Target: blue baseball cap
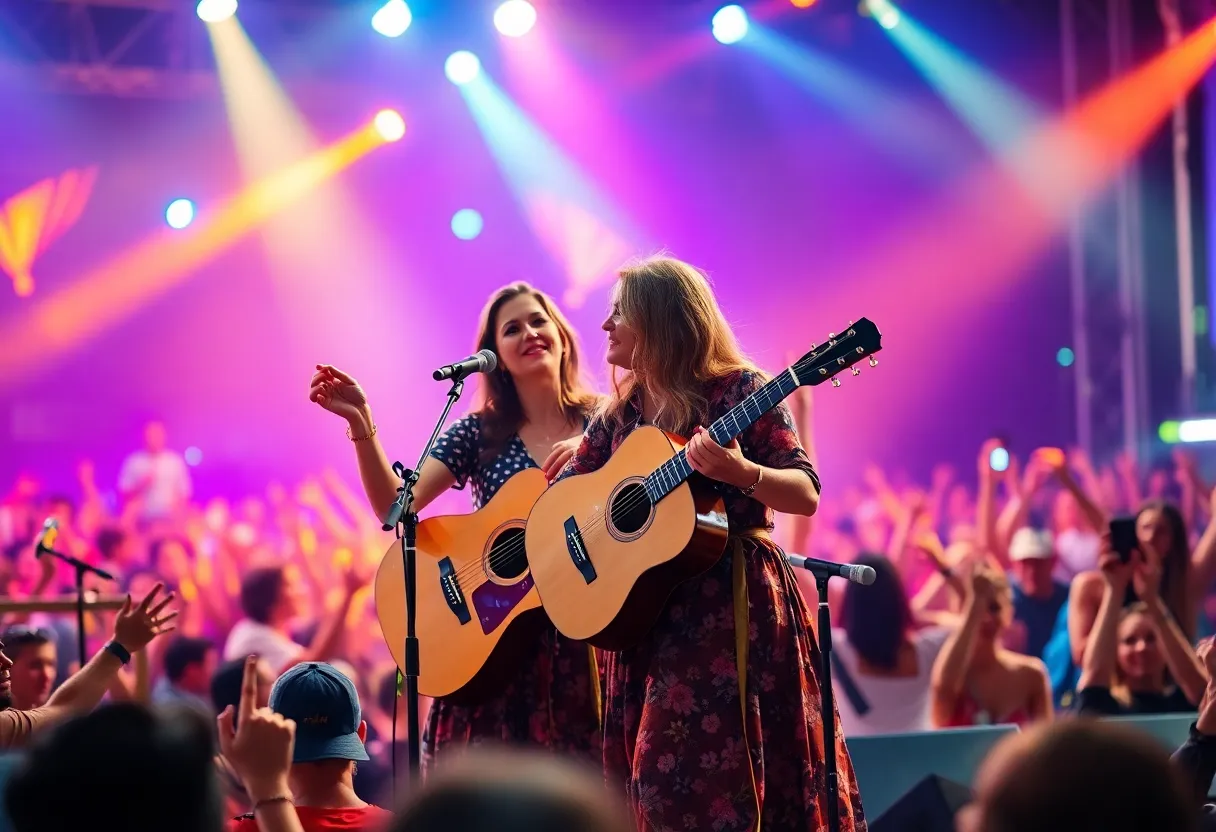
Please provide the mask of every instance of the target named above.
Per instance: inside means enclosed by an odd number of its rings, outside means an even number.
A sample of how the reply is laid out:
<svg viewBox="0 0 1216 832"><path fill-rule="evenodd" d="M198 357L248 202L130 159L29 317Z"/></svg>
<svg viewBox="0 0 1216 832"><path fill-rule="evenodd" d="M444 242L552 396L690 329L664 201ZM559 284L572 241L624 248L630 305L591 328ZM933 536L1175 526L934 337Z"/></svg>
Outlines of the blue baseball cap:
<svg viewBox="0 0 1216 832"><path fill-rule="evenodd" d="M294 665L273 684L268 705L274 711L296 722L296 732L293 763L303 763L329 759L368 761L370 757L358 735L358 729L361 722L361 709L356 689L349 678L328 663L310 662Z"/></svg>

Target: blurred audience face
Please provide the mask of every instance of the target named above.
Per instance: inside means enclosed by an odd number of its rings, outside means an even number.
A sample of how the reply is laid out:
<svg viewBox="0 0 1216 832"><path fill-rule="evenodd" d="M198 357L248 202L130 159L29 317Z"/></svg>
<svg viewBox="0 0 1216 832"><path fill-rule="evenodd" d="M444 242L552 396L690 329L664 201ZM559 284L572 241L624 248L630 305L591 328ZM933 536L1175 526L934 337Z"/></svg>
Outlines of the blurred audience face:
<svg viewBox="0 0 1216 832"><path fill-rule="evenodd" d="M146 426L144 434L145 446L148 451L152 453L158 453L162 451L166 448L167 440L167 436L165 428L163 424L159 422L151 422Z"/></svg>
<svg viewBox="0 0 1216 832"><path fill-rule="evenodd" d="M1136 517L1137 538L1142 543L1150 544L1158 554L1163 555L1169 552L1174 543L1173 531L1162 510L1157 507L1150 507L1142 510Z"/></svg>
<svg viewBox="0 0 1216 832"><path fill-rule="evenodd" d="M204 655L202 661L189 663L185 669L181 677L176 684L181 689L202 697L209 695L211 680L215 673L218 665L217 653L216 649L208 649Z"/></svg>
<svg viewBox="0 0 1216 832"><path fill-rule="evenodd" d="M18 648L10 647L12 665L9 674L12 705L22 711L40 707L46 704L54 687L57 676L57 650L54 642L47 640L40 643L31 643Z"/></svg>
<svg viewBox="0 0 1216 832"><path fill-rule="evenodd" d="M1030 558L1010 563L1010 571L1024 591L1032 597L1040 597L1051 593L1053 585L1052 575L1055 564L1055 557L1048 558Z"/></svg>
<svg viewBox="0 0 1216 832"><path fill-rule="evenodd" d="M1157 627L1148 614L1142 611L1135 611L1125 615L1119 624L1117 646L1117 662L1119 672L1126 684L1134 690L1150 690L1159 689L1163 680L1166 665Z"/></svg>
<svg viewBox="0 0 1216 832"><path fill-rule="evenodd" d="M1008 584L998 583L994 597L982 614L978 631L980 638L990 641L996 641L1012 622L1013 613L1011 593Z"/></svg>

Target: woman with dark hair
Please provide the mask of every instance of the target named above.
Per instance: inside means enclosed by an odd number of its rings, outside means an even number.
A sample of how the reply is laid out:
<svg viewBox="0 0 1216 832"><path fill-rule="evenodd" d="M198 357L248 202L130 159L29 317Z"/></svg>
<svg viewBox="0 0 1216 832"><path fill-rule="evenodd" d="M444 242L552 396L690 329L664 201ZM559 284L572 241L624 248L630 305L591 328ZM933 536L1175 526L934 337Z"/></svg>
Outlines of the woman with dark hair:
<svg viewBox="0 0 1216 832"><path fill-rule="evenodd" d="M483 376L478 409L453 423L437 443L414 488L414 509L419 512L445 491L470 485L475 507L485 506L512 475L526 468L541 467L550 478L564 465L580 442L586 422L598 399L582 385L575 334L550 297L523 282L496 291L482 313L476 348L491 349L498 355L498 369ZM599 675L594 653L588 645L563 638L550 626L536 643L532 655L521 658L516 675L503 692L474 706L458 705L444 698L434 699L423 734L423 750L428 766L444 747L494 741L535 746L600 760ZM352 377L330 365L319 365L311 383L310 398L321 407L344 418L357 455L362 484L376 515L383 518L394 501L400 484L381 445L365 392Z"/></svg>
<svg viewBox="0 0 1216 832"><path fill-rule="evenodd" d="M865 553L854 560L875 569L876 579L872 585L864 587L851 583L846 585L840 623L843 632L833 630L833 680L842 728L847 737L875 734L930 730L929 694L933 665L950 631L945 628L915 629L911 608L898 570L886 556Z"/></svg>

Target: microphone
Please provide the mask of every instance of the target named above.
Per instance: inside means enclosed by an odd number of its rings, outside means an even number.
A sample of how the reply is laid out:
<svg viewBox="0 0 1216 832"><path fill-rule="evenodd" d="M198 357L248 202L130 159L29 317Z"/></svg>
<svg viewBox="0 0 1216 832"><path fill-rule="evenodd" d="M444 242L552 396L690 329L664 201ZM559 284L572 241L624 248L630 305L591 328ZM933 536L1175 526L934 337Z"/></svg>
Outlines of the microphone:
<svg viewBox="0 0 1216 832"><path fill-rule="evenodd" d="M868 565L840 564L793 554L786 554L786 560L792 567L804 569L812 573L818 578L842 577L851 582L867 586L873 584L876 579L876 571Z"/></svg>
<svg viewBox="0 0 1216 832"><path fill-rule="evenodd" d="M462 361L439 368L433 374L433 379L438 381L447 379L461 380L474 373L489 373L496 369L498 363L496 355L492 350L484 349L476 354Z"/></svg>
<svg viewBox="0 0 1216 832"><path fill-rule="evenodd" d="M46 519L41 533L36 544L36 557L39 557L46 552L53 550L59 531L58 522L54 517Z"/></svg>

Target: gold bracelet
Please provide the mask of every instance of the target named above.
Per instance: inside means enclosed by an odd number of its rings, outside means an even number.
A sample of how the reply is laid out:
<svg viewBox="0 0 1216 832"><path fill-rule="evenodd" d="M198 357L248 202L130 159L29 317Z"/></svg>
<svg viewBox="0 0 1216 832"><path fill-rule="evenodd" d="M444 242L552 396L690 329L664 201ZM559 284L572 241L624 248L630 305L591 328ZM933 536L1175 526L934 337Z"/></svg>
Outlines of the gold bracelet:
<svg viewBox="0 0 1216 832"><path fill-rule="evenodd" d="M758 474L755 482L749 487L743 490L742 494L749 497L753 495L756 489L761 483L763 476L763 466L758 466Z"/></svg>
<svg viewBox="0 0 1216 832"><path fill-rule="evenodd" d="M355 442L366 441L376 436L377 430L377 426L373 423L370 431L367 436L359 437L353 436L351 427L348 425L346 433L347 436L350 440Z"/></svg>
<svg viewBox="0 0 1216 832"><path fill-rule="evenodd" d="M288 793L278 795L258 800L253 804L252 809L255 813L260 809L272 804L283 802L294 804L294 797Z"/></svg>

